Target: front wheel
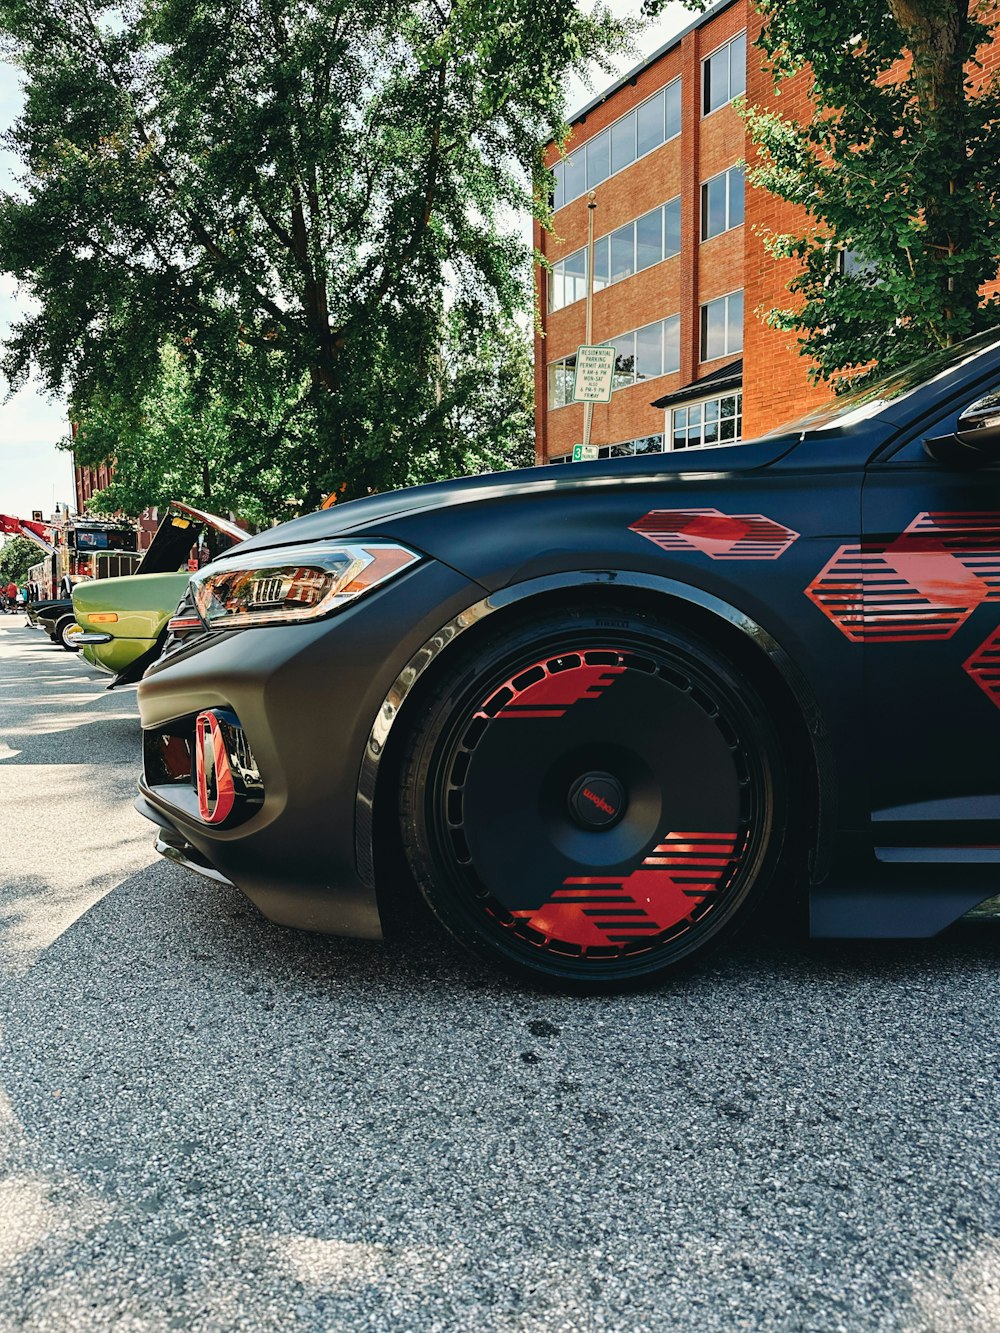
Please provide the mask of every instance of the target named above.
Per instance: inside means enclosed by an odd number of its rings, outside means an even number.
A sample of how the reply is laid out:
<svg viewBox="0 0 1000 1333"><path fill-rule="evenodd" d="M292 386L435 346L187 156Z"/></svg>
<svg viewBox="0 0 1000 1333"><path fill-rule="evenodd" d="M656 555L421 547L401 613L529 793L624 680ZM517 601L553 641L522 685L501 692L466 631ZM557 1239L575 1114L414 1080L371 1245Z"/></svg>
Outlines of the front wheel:
<svg viewBox="0 0 1000 1333"><path fill-rule="evenodd" d="M83 632L82 628L73 617L65 617L57 623L53 639L61 645L67 651L75 652L79 650L79 645L76 641L77 636Z"/></svg>
<svg viewBox="0 0 1000 1333"><path fill-rule="evenodd" d="M776 732L758 692L716 648L687 631L635 610L582 610L531 619L462 656L422 708L403 763L400 792L401 829L410 866L431 909L446 928L471 950L520 973L565 986L612 990L656 980L717 944L745 917L775 868L784 835L786 803L784 769Z"/></svg>

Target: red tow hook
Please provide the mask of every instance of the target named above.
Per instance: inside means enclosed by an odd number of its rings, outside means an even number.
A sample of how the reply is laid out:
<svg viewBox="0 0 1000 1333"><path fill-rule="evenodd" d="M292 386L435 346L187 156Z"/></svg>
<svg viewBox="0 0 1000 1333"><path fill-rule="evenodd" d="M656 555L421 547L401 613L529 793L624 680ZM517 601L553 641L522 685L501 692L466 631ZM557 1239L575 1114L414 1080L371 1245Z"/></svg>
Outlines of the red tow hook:
<svg viewBox="0 0 1000 1333"><path fill-rule="evenodd" d="M196 781L199 813L202 820L213 825L222 823L233 810L236 796L234 781L227 750L217 717L210 711L204 711L196 718L195 751Z"/></svg>

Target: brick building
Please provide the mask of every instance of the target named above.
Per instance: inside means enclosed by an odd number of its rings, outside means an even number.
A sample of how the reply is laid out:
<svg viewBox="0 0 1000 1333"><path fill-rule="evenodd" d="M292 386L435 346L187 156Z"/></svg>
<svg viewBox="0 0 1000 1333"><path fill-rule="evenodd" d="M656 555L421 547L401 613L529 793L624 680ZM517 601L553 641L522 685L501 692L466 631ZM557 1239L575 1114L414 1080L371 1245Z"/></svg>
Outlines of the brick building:
<svg viewBox="0 0 1000 1333"><path fill-rule="evenodd" d="M618 369L611 401L594 407L591 441L607 456L730 441L758 436L828 397L828 388L809 385L794 335L767 327L759 313L784 302L794 261L778 263L766 255L757 229L794 230L802 220L798 209L745 184L742 163L753 159L753 148L731 101L743 92L754 106L775 105L775 90L753 46L761 18L748 0L722 0L574 116L564 161L552 143L545 158L556 174L554 231L546 234L536 225L535 244L554 266L552 274L539 269L541 326L536 342L536 461L564 461L583 436L584 408L572 402L575 350L585 339L588 190L595 191L593 341L615 343ZM801 76L783 85L778 106L786 116L805 106L806 82Z"/></svg>

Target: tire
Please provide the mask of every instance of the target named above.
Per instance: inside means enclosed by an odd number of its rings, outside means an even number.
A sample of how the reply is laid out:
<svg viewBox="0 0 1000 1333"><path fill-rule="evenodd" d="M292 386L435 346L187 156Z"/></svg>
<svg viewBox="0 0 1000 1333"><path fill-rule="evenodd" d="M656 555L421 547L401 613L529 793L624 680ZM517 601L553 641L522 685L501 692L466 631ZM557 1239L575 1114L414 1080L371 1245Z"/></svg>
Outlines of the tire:
<svg viewBox="0 0 1000 1333"><path fill-rule="evenodd" d="M53 641L61 645L66 651L78 652L80 647L71 640L83 631L73 616L65 616L57 622Z"/></svg>
<svg viewBox="0 0 1000 1333"><path fill-rule="evenodd" d="M746 920L776 867L784 839L787 804L784 764L776 730L758 693L711 644L688 631L634 609L580 609L534 617L468 651L424 701L402 760L399 807L403 847L416 880L434 915L467 949L520 975L569 990L612 991L655 982L704 955Z"/></svg>

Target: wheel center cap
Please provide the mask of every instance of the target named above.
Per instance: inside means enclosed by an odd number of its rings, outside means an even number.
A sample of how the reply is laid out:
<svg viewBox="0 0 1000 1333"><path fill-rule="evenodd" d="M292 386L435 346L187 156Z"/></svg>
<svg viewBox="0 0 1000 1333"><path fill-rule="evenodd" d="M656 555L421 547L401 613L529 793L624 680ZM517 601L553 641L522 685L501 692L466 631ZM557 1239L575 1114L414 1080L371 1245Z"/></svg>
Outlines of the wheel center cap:
<svg viewBox="0 0 1000 1333"><path fill-rule="evenodd" d="M591 830L604 830L612 827L619 822L625 811L627 803L624 786L610 773L593 771L580 776L571 786L568 799L569 810L575 822L582 827Z"/></svg>

